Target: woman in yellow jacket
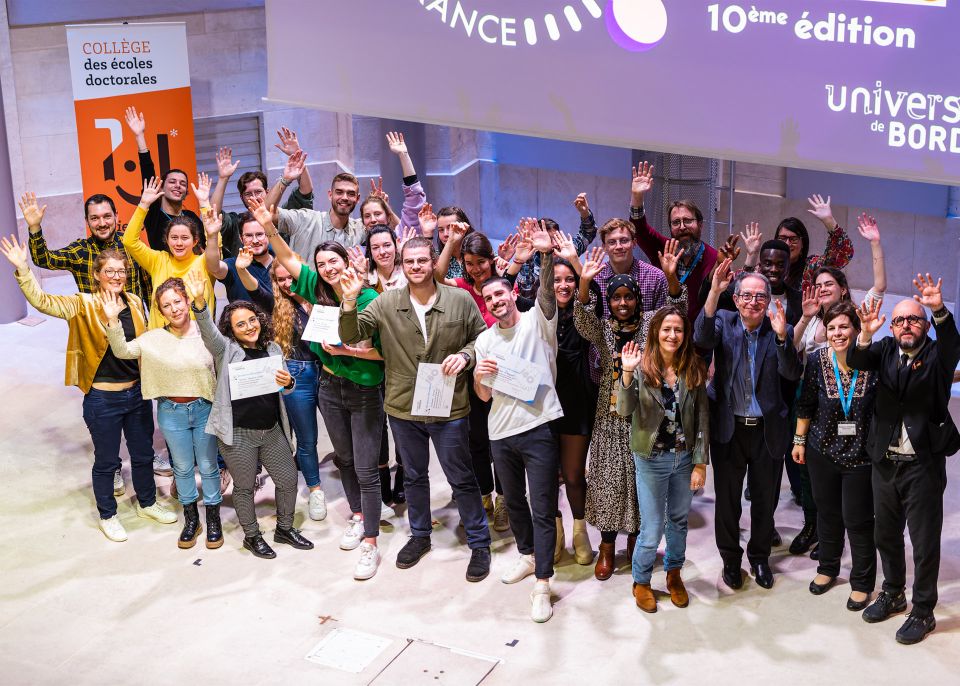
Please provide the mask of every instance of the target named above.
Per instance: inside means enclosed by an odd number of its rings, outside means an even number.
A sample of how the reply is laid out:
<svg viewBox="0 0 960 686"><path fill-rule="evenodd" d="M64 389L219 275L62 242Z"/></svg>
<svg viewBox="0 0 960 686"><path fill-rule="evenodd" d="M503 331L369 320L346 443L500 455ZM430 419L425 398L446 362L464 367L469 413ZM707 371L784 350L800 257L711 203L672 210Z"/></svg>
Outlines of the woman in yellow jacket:
<svg viewBox="0 0 960 686"><path fill-rule="evenodd" d="M143 333L146 327L142 301L136 296L123 290L129 269L126 254L114 249L103 250L95 259L92 267L97 293L56 296L45 293L30 270L27 261L27 248L12 235L10 240L0 237L0 250L16 269L16 278L27 301L40 312L68 321L68 335L65 384L78 386L84 394L83 415L94 445L94 462L92 470L92 485L100 517L100 528L111 541L125 541L127 536L117 514L117 505L113 489L114 475L121 465L119 454L121 435L125 437L131 461L132 480L137 494L137 515L167 524L176 522L176 516L157 501L153 470L153 453L152 439L154 426L151 402L142 398L140 387L140 372L136 361L118 359L110 349L105 326L107 321L98 295L102 292L116 293L129 305L120 319L125 339L130 341Z"/></svg>
<svg viewBox="0 0 960 686"><path fill-rule="evenodd" d="M216 241L209 243L203 253L198 253L201 242L202 229L191 217L181 216L172 218L164 230L164 240L169 251L151 249L140 237L149 207L162 195L162 184L160 179L153 178L144 182L141 199L125 231L122 241L127 252L151 277L154 290L169 278L184 278L194 267L202 273L207 283L206 302L215 303L214 286L210 273L215 272L220 261L220 249ZM213 217L213 213L206 199L210 183L201 175L199 188L194 186L194 193L201 199L201 215ZM162 327L166 324L155 298L151 298L149 317L149 328Z"/></svg>

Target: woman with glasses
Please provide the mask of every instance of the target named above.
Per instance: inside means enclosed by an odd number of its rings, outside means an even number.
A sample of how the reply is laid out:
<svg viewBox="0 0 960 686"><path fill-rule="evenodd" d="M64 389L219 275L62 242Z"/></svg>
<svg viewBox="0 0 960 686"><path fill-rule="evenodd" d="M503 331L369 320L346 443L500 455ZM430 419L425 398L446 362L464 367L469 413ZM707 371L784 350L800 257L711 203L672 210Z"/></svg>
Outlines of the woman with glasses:
<svg viewBox="0 0 960 686"><path fill-rule="evenodd" d="M166 524L176 523L176 516L157 501L153 469L153 424L152 404L141 395L140 371L136 362L119 358L111 351L108 341L103 308L97 294L112 293L128 305L119 318L125 340L133 340L147 329L142 300L124 289L129 268L126 254L114 249L104 249L94 259L92 269L96 290L95 294L80 293L66 296L54 296L44 292L27 264L27 247L12 236L0 239L0 249L16 271L15 276L27 301L40 312L68 321L68 338L66 348L66 385L75 385L84 393L83 416L94 445L92 485L99 515L99 528L110 541L127 541L127 535L118 515L114 487L114 474L121 468L120 449L121 436L125 438L130 457L132 478L137 496L136 515Z"/></svg>
<svg viewBox="0 0 960 686"><path fill-rule="evenodd" d="M864 609L876 584L876 548L874 542L874 516L871 479L872 467L866 448L867 436L874 410L877 380L874 372L851 370L847 363L847 353L856 343L861 327L856 309L848 299L830 307L823 316L828 346L817 349L808 356L797 413L798 417L792 453L794 462L807 465L817 508L817 528L819 539L819 562L816 577L810 582L809 589L812 594L821 595L834 585L839 574L845 531L850 541L852 559L851 592L846 605L851 612Z"/></svg>

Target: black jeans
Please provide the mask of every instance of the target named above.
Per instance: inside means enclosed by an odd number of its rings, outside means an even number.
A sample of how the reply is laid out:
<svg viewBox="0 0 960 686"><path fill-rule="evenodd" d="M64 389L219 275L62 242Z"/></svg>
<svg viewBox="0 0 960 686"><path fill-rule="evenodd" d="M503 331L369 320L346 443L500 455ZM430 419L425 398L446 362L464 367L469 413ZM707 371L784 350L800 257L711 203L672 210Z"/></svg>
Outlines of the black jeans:
<svg viewBox="0 0 960 686"><path fill-rule="evenodd" d="M750 510L751 533L747 548L747 557L751 564L766 563L769 559L774 528L774 512L779 493L779 479L782 467L782 456L772 456L765 445L763 423L753 426L746 426L735 422L732 440L727 444L711 442L716 498L715 533L718 549L725 564L740 564L744 551L740 544L740 519L742 512L741 498L745 475L751 492Z"/></svg>
<svg viewBox="0 0 960 686"><path fill-rule="evenodd" d="M937 584L940 562L940 546L943 518L943 494L946 484L945 460L943 456L919 455L914 463L895 463L886 460L873 466L872 480L875 514L875 537L880 555L884 577L882 589L889 593L899 593L905 589L906 581L905 547L903 538L904 526L908 527L913 548L914 578L912 603L915 611L931 614L938 600Z"/></svg>
<svg viewBox="0 0 960 686"><path fill-rule="evenodd" d="M489 436L488 419L492 401L484 401L476 395L471 384L468 384L470 405L469 424L469 449L473 469L482 495L487 495L495 491L502 494L499 481L492 468L492 454Z"/></svg>
<svg viewBox="0 0 960 686"><path fill-rule="evenodd" d="M556 506L559 486L557 476L559 465L557 439L546 423L519 434L492 441L493 458L503 487L511 528L514 534L519 552L524 555L534 554L536 579L547 579L554 575L553 562L556 538ZM528 506L526 490L527 480L530 485L530 502Z"/></svg>
<svg viewBox="0 0 960 686"><path fill-rule="evenodd" d="M380 485L378 467L384 418L384 410L380 386L363 386L321 369L318 387L318 399L324 424L336 454L335 463L339 470L344 491L352 512L361 512L364 520L364 536L368 538L378 537L381 508Z"/></svg>
<svg viewBox="0 0 960 686"><path fill-rule="evenodd" d="M850 582L853 591L871 593L875 588L877 555L874 540L874 514L870 464L854 467L842 467L809 445L806 449L806 463L817 508L817 522L819 541L819 555L818 574L833 577L839 576L845 529L850 540L852 563Z"/></svg>
<svg viewBox="0 0 960 686"><path fill-rule="evenodd" d="M149 507L156 502L156 489L153 472L153 462L154 454L152 442L154 427L152 401L142 399L140 383L128 389L117 391L107 391L91 388L83 399L83 417L91 436L94 447L94 462L92 470L92 485L97 506L101 519L109 519L117 514L117 504L113 492L114 473L121 467L120 448L121 436L125 437L131 463L131 474L140 507Z"/></svg>

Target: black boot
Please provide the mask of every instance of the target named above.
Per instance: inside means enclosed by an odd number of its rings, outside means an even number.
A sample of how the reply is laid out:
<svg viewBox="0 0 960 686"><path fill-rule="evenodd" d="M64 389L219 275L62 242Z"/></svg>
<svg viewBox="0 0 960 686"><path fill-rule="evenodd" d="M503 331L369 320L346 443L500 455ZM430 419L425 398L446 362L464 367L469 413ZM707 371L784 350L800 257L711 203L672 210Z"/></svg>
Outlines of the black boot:
<svg viewBox="0 0 960 686"><path fill-rule="evenodd" d="M393 501L393 495L391 487L391 476L389 466L384 465L378 467L382 502L387 505L391 504Z"/></svg>
<svg viewBox="0 0 960 686"><path fill-rule="evenodd" d="M222 527L220 517L220 504L205 506L207 528L206 541L206 546L209 550L221 547L223 543Z"/></svg>
<svg viewBox="0 0 960 686"><path fill-rule="evenodd" d="M396 504L402 504L406 502L404 486L404 472L402 464L398 464L396 471L393 492L393 502Z"/></svg>
<svg viewBox="0 0 960 686"><path fill-rule="evenodd" d="M196 501L183 507L184 511L184 525L178 541L178 547L182 549L186 549L194 547L196 540L202 529L199 520L199 515Z"/></svg>

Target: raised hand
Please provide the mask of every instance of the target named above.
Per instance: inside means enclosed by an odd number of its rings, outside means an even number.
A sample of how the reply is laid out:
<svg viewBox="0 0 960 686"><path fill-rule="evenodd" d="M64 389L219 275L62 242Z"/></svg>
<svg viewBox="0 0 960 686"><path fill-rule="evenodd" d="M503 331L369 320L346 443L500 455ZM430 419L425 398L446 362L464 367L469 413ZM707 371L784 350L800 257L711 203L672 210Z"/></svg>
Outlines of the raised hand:
<svg viewBox="0 0 960 686"><path fill-rule="evenodd" d="M647 162L644 162L632 169L631 193L635 201L639 200L641 204L645 194L652 188L653 182L654 167Z"/></svg>
<svg viewBox="0 0 960 686"><path fill-rule="evenodd" d="M389 203L388 195L383 190L383 186L382 177L378 177L378 181L376 183L371 177L370 182L370 191L369 195L372 197L377 197L383 199L385 203Z"/></svg>
<svg viewBox="0 0 960 686"><path fill-rule="evenodd" d="M862 213L858 218L858 229L861 235L869 241L872 242L880 242L880 232L875 218L864 213Z"/></svg>
<svg viewBox="0 0 960 686"><path fill-rule="evenodd" d="M731 268L732 260L728 258L720 262L714 271L711 282L711 290L717 293L721 293L727 289L733 279L733 274Z"/></svg>
<svg viewBox="0 0 960 686"><path fill-rule="evenodd" d="M717 251L721 259L729 259L734 262L739 256L741 252L741 248L736 245L741 236L738 234L732 234L727 237L725 243Z"/></svg>
<svg viewBox="0 0 960 686"><path fill-rule="evenodd" d="M235 266L237 270L245 269L249 268L253 260L253 251L246 247L242 247L238 253L235 262Z"/></svg>
<svg viewBox="0 0 960 686"><path fill-rule="evenodd" d="M386 137L389 149L394 153L398 155L408 153L403 134L398 132L387 132Z"/></svg>
<svg viewBox="0 0 960 686"><path fill-rule="evenodd" d="M198 269L191 269L183 279L188 296L191 300L195 307L199 310L203 309L206 305L205 296L207 280Z"/></svg>
<svg viewBox="0 0 960 686"><path fill-rule="evenodd" d="M676 278L678 262L683 252L678 241L674 239L666 239L663 252L658 252L661 268L665 275L672 278Z"/></svg>
<svg viewBox="0 0 960 686"><path fill-rule="evenodd" d="M368 274L368 261L361 246L353 246L347 249L349 266L355 270L358 274Z"/></svg>
<svg viewBox="0 0 960 686"><path fill-rule="evenodd" d="M282 174L283 179L289 183L295 179L299 179L303 172L305 167L307 155L303 150L298 150L290 156L285 164Z"/></svg>
<svg viewBox="0 0 960 686"><path fill-rule="evenodd" d="M427 202L421 207L418 213L418 218L422 233L427 238L432 238L437 226L438 219L433 210L431 203Z"/></svg>
<svg viewBox="0 0 960 686"><path fill-rule="evenodd" d="M581 280L592 281L603 268L605 263L606 253L601 247L595 247L586 253L586 259L583 264L581 270Z"/></svg>
<svg viewBox="0 0 960 686"><path fill-rule="evenodd" d="M218 177L228 179L235 173L241 161L232 162L232 149L229 147L220 147L217 152L216 157L216 162L218 170Z"/></svg>
<svg viewBox="0 0 960 686"><path fill-rule="evenodd" d="M534 249L541 253L548 253L553 251L553 241L544 221L534 222L528 234L528 237L532 244Z"/></svg>
<svg viewBox="0 0 960 686"><path fill-rule="evenodd" d="M590 214L590 210L586 193L579 193L574 201L574 205L582 219L586 219Z"/></svg>
<svg viewBox="0 0 960 686"><path fill-rule="evenodd" d="M145 208L149 208L162 194L162 182L160 178L154 177L148 180L144 180L143 185L143 191L140 199L139 206Z"/></svg>
<svg viewBox="0 0 960 686"><path fill-rule="evenodd" d="M402 248L405 243L418 235L416 231L413 227L402 226L398 228L396 239L398 252L402 251Z"/></svg>
<svg viewBox="0 0 960 686"><path fill-rule="evenodd" d="M18 203L25 220L28 227L40 227L47 205L39 206L37 200L35 193L27 191L21 198Z"/></svg>
<svg viewBox="0 0 960 686"><path fill-rule="evenodd" d="M633 373L640 364L642 357L642 353L639 344L634 341L628 341L624 346L620 354L620 360L623 371Z"/></svg>
<svg viewBox="0 0 960 686"><path fill-rule="evenodd" d="M28 249L26 244L21 245L15 235L11 235L9 239L5 237L0 237L0 250L9 262L19 271L24 271L28 269Z"/></svg>
<svg viewBox="0 0 960 686"><path fill-rule="evenodd" d="M517 234L508 234L497 248L497 256L502 259L508 262L513 258L515 253L517 244L521 237Z"/></svg>
<svg viewBox="0 0 960 686"><path fill-rule="evenodd" d="M285 126L276 132L280 141L274 146L288 157L301 150L296 133Z"/></svg>
<svg viewBox="0 0 960 686"><path fill-rule="evenodd" d="M209 201L210 189L211 183L209 177L205 172L201 172L198 176L198 184L194 185L191 181L191 188L194 194L197 198L200 207L208 205Z"/></svg>
<svg viewBox="0 0 960 686"><path fill-rule="evenodd" d="M760 230L758 222L750 222L745 227L745 232L741 232L740 234L749 255L758 255L762 242L762 234Z"/></svg>
<svg viewBox="0 0 960 686"><path fill-rule="evenodd" d="M143 113L138 113L135 107L131 106L126 108L125 113L125 119L128 126L134 136L142 136L145 131L145 119Z"/></svg>
<svg viewBox="0 0 960 686"><path fill-rule="evenodd" d="M209 211L202 212L202 220L206 236L208 240L215 240L217 236L220 232L222 227L222 216L217 210L217 208L210 208Z"/></svg>
<svg viewBox="0 0 960 686"><path fill-rule="evenodd" d="M825 201L819 194L815 194L808 198L811 208L807 211L819 219L827 228L831 230L836 227L837 223L832 215L831 204L831 198L829 195Z"/></svg>
<svg viewBox="0 0 960 686"><path fill-rule="evenodd" d="M255 198L248 199L248 209L265 230L269 237L274 226L273 223L274 206L267 208L262 200Z"/></svg>
<svg viewBox="0 0 960 686"><path fill-rule="evenodd" d="M448 241L453 241L455 245L459 245L465 237L470 231L470 226L464 222L454 222L449 225L449 232Z"/></svg>
<svg viewBox="0 0 960 686"><path fill-rule="evenodd" d="M559 257L571 262L571 264L575 263L579 258L572 236L569 234L565 234L561 231L555 231L551 236L554 246L554 253Z"/></svg>
<svg viewBox="0 0 960 686"><path fill-rule="evenodd" d="M516 263L523 264L531 259L536 249L531 239L527 237L522 237L518 239L515 248L514 260Z"/></svg>
<svg viewBox="0 0 960 686"><path fill-rule="evenodd" d="M819 288L812 284L802 288L802 313L804 317L811 318L815 316L819 309Z"/></svg>
<svg viewBox="0 0 960 686"><path fill-rule="evenodd" d="M938 279L935 284L931 276L928 272L925 277L918 273L913 283L919 294L913 296L916 301L925 307L935 312L943 308L942 289L942 278Z"/></svg>
<svg viewBox="0 0 960 686"><path fill-rule="evenodd" d="M125 302L118 293L106 291L99 291L95 296L95 298L102 308L107 319L111 324L117 322L120 314L127 306Z"/></svg>
<svg viewBox="0 0 960 686"><path fill-rule="evenodd" d="M340 284L342 291L341 301L346 300L356 300L363 286L364 280L363 275L367 272L359 272L352 267L349 267L340 274Z"/></svg>
<svg viewBox="0 0 960 686"><path fill-rule="evenodd" d="M503 276L505 275L510 263L506 260L498 256L495 256L494 261L494 266L497 276Z"/></svg>
<svg viewBox="0 0 960 686"><path fill-rule="evenodd" d="M873 337L880 329L886 321L886 316L879 313L882 303L882 299L875 299L869 298L861 306L857 308L857 315L861 323L861 333L868 339Z"/></svg>
<svg viewBox="0 0 960 686"><path fill-rule="evenodd" d="M785 311L783 305L780 300L775 300L768 314L772 328L778 339L782 340L786 339L787 323Z"/></svg>

